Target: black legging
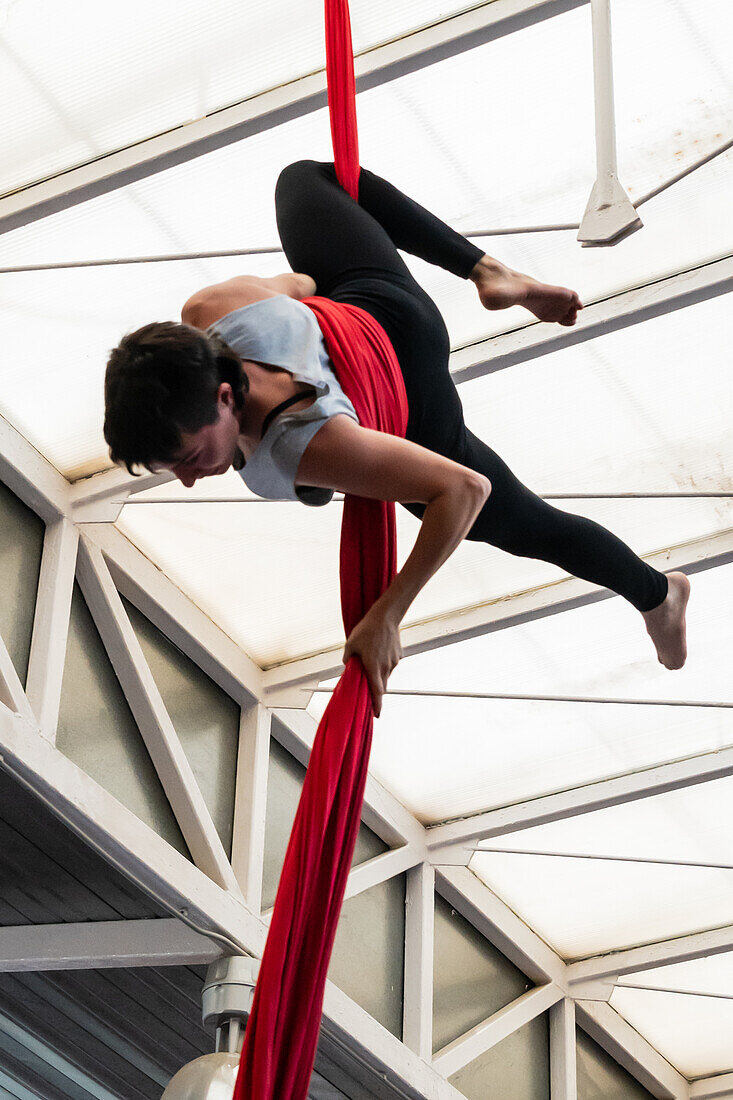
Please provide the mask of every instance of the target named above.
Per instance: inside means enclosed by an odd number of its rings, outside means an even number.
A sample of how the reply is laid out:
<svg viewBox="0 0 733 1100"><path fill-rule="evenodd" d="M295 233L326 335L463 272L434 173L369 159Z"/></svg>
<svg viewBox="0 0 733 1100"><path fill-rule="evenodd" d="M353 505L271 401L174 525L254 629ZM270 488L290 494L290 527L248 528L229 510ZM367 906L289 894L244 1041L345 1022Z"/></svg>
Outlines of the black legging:
<svg viewBox="0 0 733 1100"><path fill-rule="evenodd" d="M554 508L526 488L512 473L500 457L465 427L460 398L449 372L449 336L436 305L414 279L396 249L401 249L467 279L483 252L384 180L363 169L361 173L358 205L338 184L332 164L301 160L283 169L276 188L277 223L285 254L294 271L306 273L316 281L318 295L362 307L380 322L393 344L404 378L409 408L407 438L488 477L493 491L466 538L490 543L512 554L551 562L571 574L620 593L642 612L658 606L667 594L667 577L641 561L622 541L595 522ZM422 518L424 505L407 504L408 510Z"/></svg>

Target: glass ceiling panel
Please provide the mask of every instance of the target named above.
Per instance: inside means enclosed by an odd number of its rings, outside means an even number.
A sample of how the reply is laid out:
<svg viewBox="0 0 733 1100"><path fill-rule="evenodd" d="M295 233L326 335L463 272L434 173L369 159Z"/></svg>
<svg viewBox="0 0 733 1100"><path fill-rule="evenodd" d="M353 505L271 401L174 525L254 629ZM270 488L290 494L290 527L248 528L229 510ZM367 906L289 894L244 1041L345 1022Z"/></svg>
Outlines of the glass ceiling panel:
<svg viewBox="0 0 733 1100"><path fill-rule="evenodd" d="M582 820L567 819L492 840L485 845L499 851L475 853L470 867L563 956L575 958L727 924L733 922L733 847L730 840L733 823L733 780L728 778L583 815ZM714 867L674 865L654 861L678 861L719 865ZM500 849L519 849L536 854L504 854ZM591 859L587 856L604 856L616 859Z"/></svg>
<svg viewBox="0 0 733 1100"><path fill-rule="evenodd" d="M733 997L733 951L725 953L721 953L683 963L664 966L634 974L624 975L618 984L625 986L649 986L670 990L677 990L688 993L701 993Z"/></svg>
<svg viewBox="0 0 733 1100"><path fill-rule="evenodd" d="M729 324L731 299L725 295L462 385L460 391L469 427L502 455L520 479L540 493L573 493L733 491L733 433L730 426L729 373L726 357L720 354ZM690 381L694 363L694 386Z"/></svg>
<svg viewBox="0 0 733 1100"><path fill-rule="evenodd" d="M578 786L733 744L729 711L615 704L428 698L387 696L375 728L370 770L425 824L432 824Z"/></svg>
<svg viewBox="0 0 733 1100"><path fill-rule="evenodd" d="M310 509L296 503L127 505L117 525L249 654L265 667L342 643L343 638L338 597L338 547L342 505L336 502L323 509ZM418 596L404 620L406 625L562 579L562 571L546 563L516 558L484 545L464 543ZM623 535L634 529L637 549L644 553L668 544L680 530L693 530L699 510L695 502L676 501L674 509L648 501L610 502L615 508L582 507L577 510L610 522ZM411 549L419 529L418 521L398 507L398 541L400 565ZM644 639L641 659L650 664L655 656L640 619L628 614L626 635ZM239 477L231 471L220 478L204 480L203 486L216 493L220 484L236 486ZM226 580L235 570L252 581L232 592ZM698 530L709 533L710 514L700 520ZM726 526L733 524L733 504L727 508Z"/></svg>
<svg viewBox="0 0 733 1100"><path fill-rule="evenodd" d="M593 181L594 153L589 7L582 7L368 91L358 96L361 164L385 176L452 223L464 228L579 220ZM82 211L68 210L47 219L42 241L31 225L4 236L3 257L25 263L159 252L227 249L277 244L273 204L274 184L282 167L298 158L333 159L328 114L325 108L82 205ZM475 111L486 113L486 140L476 140ZM567 143L564 119L573 116L573 142ZM512 87L511 105L505 100L508 86Z"/></svg>
<svg viewBox="0 0 733 1100"><path fill-rule="evenodd" d="M553 859L531 856L481 854L473 857L470 868L563 957L573 959L733 923L733 871L606 862Z"/></svg>
<svg viewBox="0 0 733 1100"><path fill-rule="evenodd" d="M614 0L611 5L619 176L633 201L668 180L671 176L710 153L730 138L733 125L733 101L731 97L730 58L733 47L733 8L728 0L648 0L640 5L637 0ZM655 64L655 58L664 58L664 64Z"/></svg>
<svg viewBox="0 0 733 1100"><path fill-rule="evenodd" d="M275 0L259 5L232 0L212 0L205 7L191 0L158 0L153 6L144 0L98 3L94 0L17 0L2 7L4 64L0 68L0 98L16 107L0 123L0 141L4 153L0 181L3 193L174 127L325 66L322 2L318 0ZM438 0L350 0L354 48L358 52L460 11L464 5Z"/></svg>
<svg viewBox="0 0 733 1100"><path fill-rule="evenodd" d="M615 989L610 1001L611 1006L624 1016L668 1061L687 1077L704 1077L733 1070L733 1001L639 990Z"/></svg>
<svg viewBox="0 0 733 1100"><path fill-rule="evenodd" d="M649 640L637 619L635 611L619 598L526 622L517 626L402 660L389 681L390 690L474 692L628 698L733 702L733 681L730 675L730 609L733 604L733 564L697 573L692 578L692 595L687 614L689 653L686 667L671 674L654 660Z"/></svg>

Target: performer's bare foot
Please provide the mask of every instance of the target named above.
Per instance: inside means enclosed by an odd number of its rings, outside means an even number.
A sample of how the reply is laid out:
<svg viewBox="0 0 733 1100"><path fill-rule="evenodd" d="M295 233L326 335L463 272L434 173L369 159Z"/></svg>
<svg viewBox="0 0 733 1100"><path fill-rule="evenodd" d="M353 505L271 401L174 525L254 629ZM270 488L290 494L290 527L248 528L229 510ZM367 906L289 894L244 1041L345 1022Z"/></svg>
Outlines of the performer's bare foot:
<svg viewBox="0 0 733 1100"><path fill-rule="evenodd" d="M668 583L668 593L666 598L657 608L642 613L646 623L647 630L655 645L659 662L669 669L678 669L683 667L687 656L685 612L690 592L690 583L686 575L680 572L672 572L667 575Z"/></svg>
<svg viewBox="0 0 733 1100"><path fill-rule="evenodd" d="M578 310L583 308L577 293L569 289L540 283L530 277L512 270L486 254L475 266L470 277L476 283L481 303L489 310L503 309L515 305L521 305L528 309L541 321L556 322L566 326L575 325Z"/></svg>

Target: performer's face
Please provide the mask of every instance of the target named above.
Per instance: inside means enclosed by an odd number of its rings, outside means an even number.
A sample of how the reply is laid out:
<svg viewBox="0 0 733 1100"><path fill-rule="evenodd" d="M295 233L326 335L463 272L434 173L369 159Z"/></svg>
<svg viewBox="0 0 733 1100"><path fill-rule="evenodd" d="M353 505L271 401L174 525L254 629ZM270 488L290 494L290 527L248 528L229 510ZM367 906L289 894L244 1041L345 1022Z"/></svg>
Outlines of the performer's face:
<svg viewBox="0 0 733 1100"><path fill-rule="evenodd" d="M217 397L217 421L192 433L181 432L181 448L172 462L155 464L155 470L170 469L187 489L192 487L198 479L224 473L233 463L238 450L237 443L240 428L231 387L226 383L221 383Z"/></svg>

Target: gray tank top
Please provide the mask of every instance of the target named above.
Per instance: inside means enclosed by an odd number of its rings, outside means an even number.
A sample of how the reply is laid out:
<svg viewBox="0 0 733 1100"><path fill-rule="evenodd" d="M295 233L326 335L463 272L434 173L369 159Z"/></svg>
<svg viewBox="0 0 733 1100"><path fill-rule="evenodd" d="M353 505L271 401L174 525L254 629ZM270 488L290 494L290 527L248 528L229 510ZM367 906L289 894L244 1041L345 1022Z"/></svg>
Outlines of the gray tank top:
<svg viewBox="0 0 733 1100"><path fill-rule="evenodd" d="M279 295L249 304L220 318L208 331L217 333L241 358L286 369L298 381L309 383L316 389L316 400L308 407L291 412L283 411L269 423L258 446L239 473L250 490L262 497L279 500L299 500L311 506L325 505L332 499L334 491L318 487L298 486L294 483L300 461L308 444L322 426L335 414L344 413L359 422L353 405L341 388L333 370L318 323L312 311L301 302L284 295Z"/></svg>

